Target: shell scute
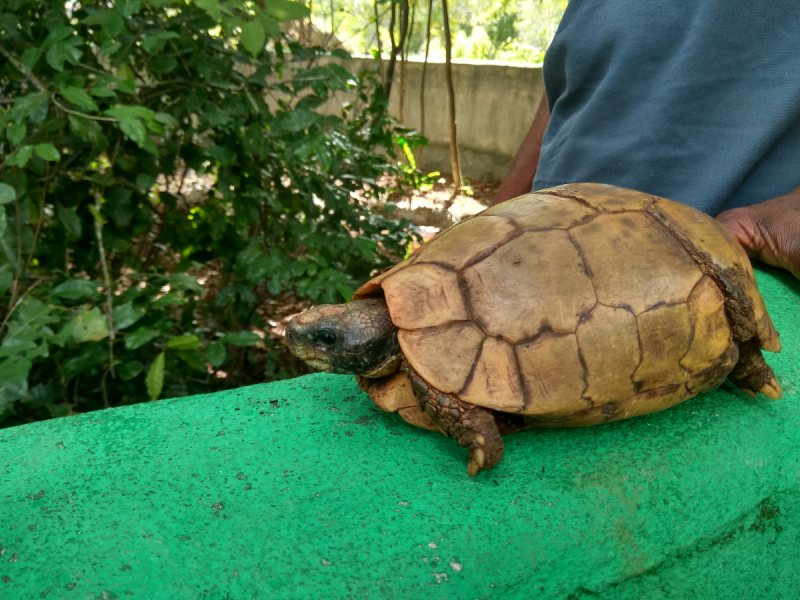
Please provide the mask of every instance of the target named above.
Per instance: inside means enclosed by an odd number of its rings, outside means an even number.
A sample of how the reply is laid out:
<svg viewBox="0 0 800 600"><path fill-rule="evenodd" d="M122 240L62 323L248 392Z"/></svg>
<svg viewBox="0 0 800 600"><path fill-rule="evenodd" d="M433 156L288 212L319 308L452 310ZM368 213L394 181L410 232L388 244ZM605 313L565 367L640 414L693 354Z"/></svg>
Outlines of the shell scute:
<svg viewBox="0 0 800 600"><path fill-rule="evenodd" d="M635 390L632 376L641 361L636 318L630 310L597 305L588 318L581 322L577 329L577 339L586 367L588 384L584 395L598 405L623 399L633 394Z"/></svg>
<svg viewBox="0 0 800 600"><path fill-rule="evenodd" d="M637 315L661 303L671 304L685 301L694 286L703 274L679 243L649 217L641 212L602 214L587 224L578 226L570 230L570 234L582 251L583 256L591 271L598 299L601 303L611 306L630 306Z"/></svg>
<svg viewBox="0 0 800 600"><path fill-rule="evenodd" d="M421 247L413 256L417 264L424 262L435 262L456 270L462 269L470 262L475 260L485 253L498 246L508 237L514 234L517 228L507 219L497 216L480 216L460 223L441 233Z"/></svg>
<svg viewBox="0 0 800 600"><path fill-rule="evenodd" d="M398 330L398 341L405 356L422 378L442 393L457 393L463 388L472 369L485 336L476 325L470 322L464 322L444 327L418 330Z"/></svg>
<svg viewBox="0 0 800 600"><path fill-rule="evenodd" d="M516 413L525 409L525 395L520 376L514 349L509 343L499 339L490 337L485 339L483 346L474 371L470 380L465 388L458 396L465 401L480 405L488 398L495 398L497 403L493 407L499 410Z"/></svg>
<svg viewBox="0 0 800 600"><path fill-rule="evenodd" d="M516 352L522 377L528 396L528 403L523 413L531 415L547 415L552 417L574 413L585 409L590 403L582 397L585 386L585 372L580 361L577 340L575 334L561 335L547 334L532 342L516 346Z"/></svg>
<svg viewBox="0 0 800 600"><path fill-rule="evenodd" d="M401 329L417 329L444 325L456 321L467 321L469 317L459 285L457 273L432 264L415 264L385 279L382 285L386 300L393 308L390 315L394 324ZM409 297L414 298L412 302L405 301Z"/></svg>
<svg viewBox="0 0 800 600"><path fill-rule="evenodd" d="M499 204L484 211L483 215L496 215L508 218L521 227L526 228L549 229L567 229L572 226L596 215L597 211L573 199L560 197L547 194L535 194L530 194Z"/></svg>
<svg viewBox="0 0 800 600"><path fill-rule="evenodd" d="M582 259L566 232L554 230L542 232L526 232L502 246L488 257L463 271L462 275L468 287L469 300L477 319L490 335L501 336L514 344L533 337L546 325L558 333L574 332L581 315L589 311L597 301L593 286Z"/></svg>
<svg viewBox="0 0 800 600"><path fill-rule="evenodd" d="M688 308L685 303L676 305L662 305L640 314L637 318L637 322L642 353L642 361L633 376L634 382L639 383L642 391L675 384L684 384L688 377L687 370L679 363L688 350L691 336L691 327Z"/></svg>
<svg viewBox="0 0 800 600"><path fill-rule="evenodd" d="M578 184L567 184L544 190L545 193L563 197L573 198L602 213L609 213L644 210L655 201L656 197L636 191L605 184L593 183L582 183Z"/></svg>
<svg viewBox="0 0 800 600"><path fill-rule="evenodd" d="M704 277L698 284L690 296L688 302L688 306L692 329L691 344L687 353L680 361L683 367L694 374L704 370L719 362L721 356L725 354L732 342L731 335L725 315L724 296L710 277Z"/></svg>

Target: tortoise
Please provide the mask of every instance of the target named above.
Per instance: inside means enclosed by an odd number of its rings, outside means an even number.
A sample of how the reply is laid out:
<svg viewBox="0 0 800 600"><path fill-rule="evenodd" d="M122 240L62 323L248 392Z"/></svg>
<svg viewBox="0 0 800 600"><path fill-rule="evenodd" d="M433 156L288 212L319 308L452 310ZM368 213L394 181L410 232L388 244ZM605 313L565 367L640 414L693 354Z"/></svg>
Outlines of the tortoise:
<svg viewBox="0 0 800 600"><path fill-rule="evenodd" d="M531 428L590 426L660 411L720 385L727 377L747 394L779 398L783 391L760 351L780 352L780 340L760 295L748 257L737 241L714 219L688 206L636 191L600 184L568 184L528 194L492 207L445 230L400 263L360 287L348 304L319 306L294 317L287 325L287 344L294 354L321 371L353 374L380 409L397 412L411 424L441 431L469 449L468 475L494 466L503 457L502 435Z"/></svg>

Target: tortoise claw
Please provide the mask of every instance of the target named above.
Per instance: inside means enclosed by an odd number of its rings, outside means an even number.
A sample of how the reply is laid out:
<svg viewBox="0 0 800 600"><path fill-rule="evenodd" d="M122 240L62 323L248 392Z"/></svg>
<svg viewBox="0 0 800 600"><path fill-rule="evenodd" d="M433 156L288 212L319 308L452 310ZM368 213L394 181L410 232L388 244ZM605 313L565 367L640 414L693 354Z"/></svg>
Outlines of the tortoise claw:
<svg viewBox="0 0 800 600"><path fill-rule="evenodd" d="M470 449L470 459L468 463L467 470L469 476L474 476L485 467L485 452L483 448L479 446L480 447L474 447Z"/></svg>
<svg viewBox="0 0 800 600"><path fill-rule="evenodd" d="M780 399L783 392L782 388L775 377L773 376L771 380L763 384L758 391L770 398L775 400Z"/></svg>

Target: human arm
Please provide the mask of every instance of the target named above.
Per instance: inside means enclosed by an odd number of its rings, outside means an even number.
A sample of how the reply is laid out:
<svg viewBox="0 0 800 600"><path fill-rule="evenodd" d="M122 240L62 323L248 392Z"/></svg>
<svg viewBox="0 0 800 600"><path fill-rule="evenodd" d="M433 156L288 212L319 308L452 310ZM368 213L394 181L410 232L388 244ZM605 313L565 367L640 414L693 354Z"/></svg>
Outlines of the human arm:
<svg viewBox="0 0 800 600"><path fill-rule="evenodd" d="M539 159L541 146L545 130L549 121L550 114L546 96L543 94L537 111L532 124L511 164L510 168L501 185L494 200L493 205L530 192Z"/></svg>
<svg viewBox="0 0 800 600"><path fill-rule="evenodd" d="M719 214L717 218L738 240L750 256L770 265L789 270L794 276L800 278L800 186L786 194L748 207L732 209Z"/></svg>

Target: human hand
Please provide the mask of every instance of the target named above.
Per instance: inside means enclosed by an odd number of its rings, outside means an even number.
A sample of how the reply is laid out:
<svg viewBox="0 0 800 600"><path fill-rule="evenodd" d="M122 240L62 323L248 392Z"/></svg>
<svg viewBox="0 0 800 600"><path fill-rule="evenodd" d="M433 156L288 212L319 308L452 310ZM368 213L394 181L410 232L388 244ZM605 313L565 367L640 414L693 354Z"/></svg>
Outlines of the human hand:
<svg viewBox="0 0 800 600"><path fill-rule="evenodd" d="M789 270L794 276L800 278L800 187L787 194L761 203L742 208L731 209L720 214L717 218L738 240L747 252L749 256L770 265Z"/></svg>

